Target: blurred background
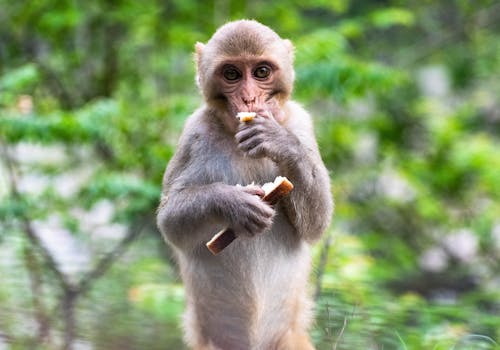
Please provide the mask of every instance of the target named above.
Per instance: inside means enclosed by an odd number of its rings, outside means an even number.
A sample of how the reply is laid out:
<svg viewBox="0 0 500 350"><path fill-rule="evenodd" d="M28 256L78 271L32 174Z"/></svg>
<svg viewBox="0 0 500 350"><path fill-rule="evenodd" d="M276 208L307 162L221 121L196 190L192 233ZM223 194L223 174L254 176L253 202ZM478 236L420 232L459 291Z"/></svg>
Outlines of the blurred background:
<svg viewBox="0 0 500 350"><path fill-rule="evenodd" d="M194 84L193 48L196 41L206 42L217 27L230 19L255 18L295 42L297 79L293 97L313 113L322 156L330 171L337 209L331 226L315 250L311 289L317 304L312 336L318 349L437 349L500 349L500 2L489 0L409 0L300 0L263 1L123 0L0 0L0 349L183 349L180 321L185 296L172 255L154 225L164 169L173 152L185 118L203 101Z"/></svg>

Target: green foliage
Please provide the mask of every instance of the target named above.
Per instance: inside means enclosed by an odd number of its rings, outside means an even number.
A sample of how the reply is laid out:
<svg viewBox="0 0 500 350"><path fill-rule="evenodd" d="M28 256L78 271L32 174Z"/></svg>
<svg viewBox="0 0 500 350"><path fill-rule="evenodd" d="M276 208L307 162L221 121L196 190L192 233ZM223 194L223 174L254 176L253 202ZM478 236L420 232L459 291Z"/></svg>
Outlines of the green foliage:
<svg viewBox="0 0 500 350"><path fill-rule="evenodd" d="M375 11L370 14L370 20L374 27L379 28L389 28L395 26L395 25L410 26L414 25L415 21L415 18L412 12L406 9L400 8L386 8L381 10Z"/></svg>
<svg viewBox="0 0 500 350"><path fill-rule="evenodd" d="M176 323L179 320L184 309L184 288L180 285L167 285L145 284L136 287L130 292L132 301L140 307L157 317L165 319Z"/></svg>
<svg viewBox="0 0 500 350"><path fill-rule="evenodd" d="M33 84L38 80L38 73L36 67L32 64L27 64L11 71L3 76L0 80L0 89L12 92L10 93L22 91Z"/></svg>
<svg viewBox="0 0 500 350"><path fill-rule="evenodd" d="M133 176L125 176L121 173L112 174L108 173L101 174L99 173L92 179L91 184L84 189L80 195L81 197L88 206L94 204L103 198L111 198L119 210L116 220L126 222L131 217L136 217L142 214L149 214L158 202L158 185L138 178Z"/></svg>
<svg viewBox="0 0 500 350"><path fill-rule="evenodd" d="M347 52L347 39L335 29L321 29L302 37L297 43L297 79L298 93L301 98L310 99L314 97L319 98L327 98L331 96L340 101L364 96L369 92L385 92L398 86L404 79L404 73L390 67L371 62L367 62L357 59Z"/></svg>
<svg viewBox="0 0 500 350"><path fill-rule="evenodd" d="M112 113L116 113L116 105L110 101L99 101L83 108L75 113L61 112L57 112L52 115L44 116L30 115L32 116L21 117L16 114L12 115L6 114L0 121L0 125L2 128L2 135L7 141L12 142L28 141L35 143L48 143L60 142L64 143L87 142L101 138L105 138L108 131L102 128Z"/></svg>
<svg viewBox="0 0 500 350"><path fill-rule="evenodd" d="M24 197L19 198L13 198L8 202L3 200L0 204L0 220L4 222L8 222L17 218L21 218L29 216L33 209L33 205L28 202L28 198ZM0 239L1 237L4 232L0 232Z"/></svg>

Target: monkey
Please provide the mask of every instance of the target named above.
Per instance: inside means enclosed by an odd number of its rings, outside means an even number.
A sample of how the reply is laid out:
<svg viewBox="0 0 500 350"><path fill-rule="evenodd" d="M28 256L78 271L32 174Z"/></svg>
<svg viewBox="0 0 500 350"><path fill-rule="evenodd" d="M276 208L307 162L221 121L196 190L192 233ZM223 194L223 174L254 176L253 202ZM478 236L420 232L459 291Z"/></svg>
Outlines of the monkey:
<svg viewBox="0 0 500 350"><path fill-rule="evenodd" d="M308 284L311 262L310 249L328 227L333 213L333 203L329 174L320 155L310 115L301 105L291 99L295 76L293 65L294 47L290 40L282 38L270 28L254 20L238 20L222 25L205 44L195 43L196 82L203 97L203 103L186 121L175 152L166 167L157 219L157 225L166 242L172 247L186 291L186 308L183 321L185 342L194 350L308 350L314 348L308 333L312 318L312 300L309 295ZM294 185L293 192L272 207L261 199L263 192L259 185L271 181L278 175L287 177ZM217 232L226 227L232 227L238 238L216 257L204 245ZM242 123L236 118L237 112L256 112L253 121Z"/></svg>

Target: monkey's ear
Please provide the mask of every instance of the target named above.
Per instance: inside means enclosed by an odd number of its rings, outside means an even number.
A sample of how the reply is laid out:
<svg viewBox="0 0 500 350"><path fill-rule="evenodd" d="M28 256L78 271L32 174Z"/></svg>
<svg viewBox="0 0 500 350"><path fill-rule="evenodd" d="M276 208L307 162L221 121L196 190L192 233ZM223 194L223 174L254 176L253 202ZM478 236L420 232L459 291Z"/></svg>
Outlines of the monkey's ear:
<svg viewBox="0 0 500 350"><path fill-rule="evenodd" d="M197 42L195 45L195 58L197 66L199 67L201 60L202 53L205 47L205 44L201 43L202 42Z"/></svg>
<svg viewBox="0 0 500 350"><path fill-rule="evenodd" d="M284 39L283 41L285 46L287 49L292 62L294 59L294 57L295 49L292 42L288 39Z"/></svg>
<svg viewBox="0 0 500 350"><path fill-rule="evenodd" d="M196 83L199 88L201 88L201 83L200 70L202 53L206 45L200 42L195 43L195 54L196 74Z"/></svg>

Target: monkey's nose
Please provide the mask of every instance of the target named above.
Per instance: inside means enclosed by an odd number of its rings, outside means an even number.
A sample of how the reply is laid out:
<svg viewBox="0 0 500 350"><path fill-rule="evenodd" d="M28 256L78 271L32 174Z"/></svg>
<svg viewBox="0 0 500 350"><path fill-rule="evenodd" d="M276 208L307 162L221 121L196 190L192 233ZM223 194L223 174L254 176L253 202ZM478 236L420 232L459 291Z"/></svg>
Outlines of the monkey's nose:
<svg viewBox="0 0 500 350"><path fill-rule="evenodd" d="M248 106L255 104L256 98L257 97L249 98L242 97L243 103Z"/></svg>

